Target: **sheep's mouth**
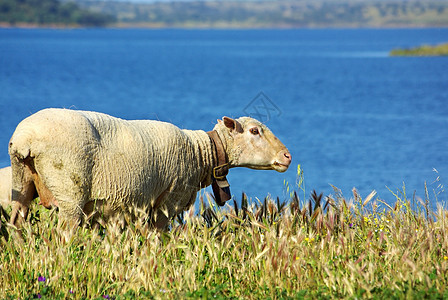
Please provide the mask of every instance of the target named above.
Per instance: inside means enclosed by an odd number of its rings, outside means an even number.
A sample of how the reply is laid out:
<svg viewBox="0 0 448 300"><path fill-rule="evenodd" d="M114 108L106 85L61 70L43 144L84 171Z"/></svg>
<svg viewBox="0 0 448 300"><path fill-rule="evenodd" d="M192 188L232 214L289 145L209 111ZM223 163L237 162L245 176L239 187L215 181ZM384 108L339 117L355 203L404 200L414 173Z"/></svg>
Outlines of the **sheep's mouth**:
<svg viewBox="0 0 448 300"><path fill-rule="evenodd" d="M273 169L279 172L284 172L288 169L289 165L290 164L283 164L279 162L275 161L273 164Z"/></svg>

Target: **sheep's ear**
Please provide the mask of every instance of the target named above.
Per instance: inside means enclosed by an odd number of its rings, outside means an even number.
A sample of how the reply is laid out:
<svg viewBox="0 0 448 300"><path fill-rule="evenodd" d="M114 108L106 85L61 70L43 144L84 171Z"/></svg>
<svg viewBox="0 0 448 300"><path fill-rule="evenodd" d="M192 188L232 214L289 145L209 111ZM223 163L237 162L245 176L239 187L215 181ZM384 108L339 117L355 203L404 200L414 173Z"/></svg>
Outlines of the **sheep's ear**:
<svg viewBox="0 0 448 300"><path fill-rule="evenodd" d="M236 121L234 119L224 116L222 120L223 120L225 126L232 131L233 130L236 128Z"/></svg>
<svg viewBox="0 0 448 300"><path fill-rule="evenodd" d="M242 133L243 131L242 126L239 122L234 119L227 117L223 117L222 121L223 121L224 124L231 132L235 130L237 132Z"/></svg>

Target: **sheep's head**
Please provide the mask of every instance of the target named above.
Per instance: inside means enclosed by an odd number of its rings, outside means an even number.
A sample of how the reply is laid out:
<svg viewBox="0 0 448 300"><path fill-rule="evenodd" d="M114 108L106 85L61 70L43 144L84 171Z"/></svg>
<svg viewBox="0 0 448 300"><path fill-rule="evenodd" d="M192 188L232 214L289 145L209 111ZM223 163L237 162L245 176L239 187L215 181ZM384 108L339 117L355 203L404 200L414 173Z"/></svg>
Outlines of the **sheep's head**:
<svg viewBox="0 0 448 300"><path fill-rule="evenodd" d="M291 155L288 150L278 138L262 123L250 117L242 117L237 119L233 119L228 117L223 117L214 128L218 133L224 145L231 167L245 167L262 170L275 170L279 172L285 172L288 168L291 162Z"/></svg>

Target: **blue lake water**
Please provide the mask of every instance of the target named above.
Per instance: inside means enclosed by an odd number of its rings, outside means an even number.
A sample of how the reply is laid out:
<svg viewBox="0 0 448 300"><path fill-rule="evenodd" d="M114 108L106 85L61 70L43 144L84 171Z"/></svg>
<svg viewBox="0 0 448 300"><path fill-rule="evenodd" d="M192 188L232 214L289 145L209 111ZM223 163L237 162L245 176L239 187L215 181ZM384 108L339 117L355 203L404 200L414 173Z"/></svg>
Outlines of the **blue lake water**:
<svg viewBox="0 0 448 300"><path fill-rule="evenodd" d="M294 163L286 173L240 169L231 170L229 178L232 192L239 199L243 190L253 197L262 198L268 194L287 199L285 181L293 189L296 183L298 163L304 171L306 198L313 189L326 194L333 193L330 183L350 197L353 186L365 197L374 188L382 199L392 203L394 197L387 187L395 191L405 183L408 196L414 193L423 198L425 181L434 200L433 189L438 194L448 178L448 57L388 57L388 51L396 47L409 47L425 44L435 44L448 41L448 29L276 30L124 30L102 29L52 30L0 29L0 167L9 165L8 142L15 127L22 119L43 108L60 107L99 111L126 119L155 119L171 122L182 128L211 130L217 118L224 116L238 117L258 110L259 115L291 151ZM276 110L263 110L263 102ZM445 193L440 193L439 200L446 200ZM261 96L253 101L261 91Z"/></svg>

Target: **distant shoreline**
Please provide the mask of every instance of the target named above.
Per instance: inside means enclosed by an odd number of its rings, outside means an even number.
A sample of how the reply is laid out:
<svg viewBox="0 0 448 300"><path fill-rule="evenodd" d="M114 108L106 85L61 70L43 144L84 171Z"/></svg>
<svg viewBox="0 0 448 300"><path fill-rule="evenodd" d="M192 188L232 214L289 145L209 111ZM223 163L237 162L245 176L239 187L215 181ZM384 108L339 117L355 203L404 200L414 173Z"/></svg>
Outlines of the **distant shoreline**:
<svg viewBox="0 0 448 300"><path fill-rule="evenodd" d="M84 29L88 28L117 29L166 29L205 30L209 29L226 30L235 30L239 29L244 30L259 30L268 29L279 30L286 29L284 30L299 29L354 29L352 30L360 29L382 29L386 30L391 29L433 29L442 28L440 29L448 28L448 26L290 26L286 25L264 26L259 26L239 24L231 24L207 25L206 24L200 25L187 25L175 26L177 25L168 26L164 24L150 23L140 23L136 24L126 23L119 23L106 26L84 26L77 24L50 24L22 23L11 24L0 22L0 28L3 29L56 29L60 30L65 29Z"/></svg>
<svg viewBox="0 0 448 300"><path fill-rule="evenodd" d="M74 24L69 25L59 24L45 24L45 25L33 23L25 23L19 22L21 23L12 24L1 22L0 23L0 28L4 28L8 29L8 28L29 29L69 29L86 28L90 28Z"/></svg>

